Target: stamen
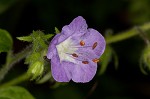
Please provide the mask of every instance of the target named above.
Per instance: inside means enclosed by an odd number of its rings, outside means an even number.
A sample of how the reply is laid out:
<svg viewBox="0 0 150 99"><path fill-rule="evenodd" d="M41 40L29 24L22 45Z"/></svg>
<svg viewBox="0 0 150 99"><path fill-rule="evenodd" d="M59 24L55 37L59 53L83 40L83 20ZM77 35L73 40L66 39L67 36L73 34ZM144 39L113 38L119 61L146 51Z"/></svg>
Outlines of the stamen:
<svg viewBox="0 0 150 99"><path fill-rule="evenodd" d="M88 64L90 62L86 61L82 61L83 64Z"/></svg>
<svg viewBox="0 0 150 99"><path fill-rule="evenodd" d="M92 61L96 63L100 61L100 60L96 58L92 60Z"/></svg>
<svg viewBox="0 0 150 99"><path fill-rule="evenodd" d="M82 39L80 42L81 47L82 46L86 45L85 44L85 43Z"/></svg>
<svg viewBox="0 0 150 99"><path fill-rule="evenodd" d="M97 45L97 42L95 42L92 47L92 49L95 49Z"/></svg>
<svg viewBox="0 0 150 99"><path fill-rule="evenodd" d="M78 55L74 53L71 55L74 57L78 57Z"/></svg>

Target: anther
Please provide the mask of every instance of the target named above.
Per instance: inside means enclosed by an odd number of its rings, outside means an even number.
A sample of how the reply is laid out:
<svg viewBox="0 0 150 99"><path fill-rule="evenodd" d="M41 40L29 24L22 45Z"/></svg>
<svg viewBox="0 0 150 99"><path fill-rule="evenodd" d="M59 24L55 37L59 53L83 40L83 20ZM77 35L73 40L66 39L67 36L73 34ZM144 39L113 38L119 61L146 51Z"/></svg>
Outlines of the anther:
<svg viewBox="0 0 150 99"><path fill-rule="evenodd" d="M86 61L82 61L83 64L88 64L90 62Z"/></svg>
<svg viewBox="0 0 150 99"><path fill-rule="evenodd" d="M71 55L74 57L78 57L78 55L74 53Z"/></svg>
<svg viewBox="0 0 150 99"><path fill-rule="evenodd" d="M97 42L95 42L92 47L92 49L95 49L97 45Z"/></svg>
<svg viewBox="0 0 150 99"><path fill-rule="evenodd" d="M96 58L92 60L92 61L96 63L100 61L100 60Z"/></svg>
<svg viewBox="0 0 150 99"><path fill-rule="evenodd" d="M85 44L85 43L82 39L80 42L81 47L82 46L86 45Z"/></svg>

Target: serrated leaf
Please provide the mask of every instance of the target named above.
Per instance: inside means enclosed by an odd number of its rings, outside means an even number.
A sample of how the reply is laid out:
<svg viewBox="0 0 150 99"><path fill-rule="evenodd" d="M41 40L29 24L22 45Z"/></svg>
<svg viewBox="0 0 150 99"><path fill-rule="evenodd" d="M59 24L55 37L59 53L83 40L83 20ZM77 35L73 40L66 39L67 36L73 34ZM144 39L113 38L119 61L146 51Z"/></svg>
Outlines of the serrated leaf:
<svg viewBox="0 0 150 99"><path fill-rule="evenodd" d="M27 57L26 56L25 64L33 64L34 62L39 60L40 58L40 53L36 52L35 52L31 54Z"/></svg>
<svg viewBox="0 0 150 99"><path fill-rule="evenodd" d="M31 42L32 41L32 37L30 36L25 36L21 37L17 37L18 40L23 41Z"/></svg>
<svg viewBox="0 0 150 99"><path fill-rule="evenodd" d="M11 86L9 87L1 88L0 91L0 99L35 99L25 88L17 86Z"/></svg>
<svg viewBox="0 0 150 99"><path fill-rule="evenodd" d="M12 47L13 41L11 36L6 30L0 29L0 53L3 52L8 52Z"/></svg>
<svg viewBox="0 0 150 99"><path fill-rule="evenodd" d="M107 46L104 53L101 58L100 61L101 59L101 65L99 73L99 75L101 75L105 72L108 65L112 57L112 48L109 46Z"/></svg>
<svg viewBox="0 0 150 99"><path fill-rule="evenodd" d="M46 48L47 46L45 42L46 41L48 40L44 38L45 36L44 32L43 32L39 30L37 31L33 31L33 34L32 32L31 36L33 40L33 50L35 51L39 49L40 48Z"/></svg>

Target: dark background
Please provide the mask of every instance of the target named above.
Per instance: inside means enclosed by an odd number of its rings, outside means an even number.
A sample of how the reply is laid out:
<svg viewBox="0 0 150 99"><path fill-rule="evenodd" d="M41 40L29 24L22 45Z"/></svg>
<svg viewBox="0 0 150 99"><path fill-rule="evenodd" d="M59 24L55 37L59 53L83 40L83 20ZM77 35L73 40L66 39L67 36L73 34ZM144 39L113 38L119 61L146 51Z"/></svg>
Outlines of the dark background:
<svg viewBox="0 0 150 99"><path fill-rule="evenodd" d="M14 42L13 48L15 53L19 51L25 47L29 43L22 42L17 40L16 37L29 35L33 30L42 30L46 33L54 33L54 27L56 27L60 30L65 25L70 23L74 18L78 16L82 16L87 20L88 26L95 29L99 31L104 35L106 30L110 29L116 34L123 31L131 28L136 25L142 25L150 20L150 0L71 0L10 0L0 0L0 28L5 29L10 32L13 38ZM139 67L139 62L142 51L144 49L145 43L137 36L130 39L116 43L112 44L111 45L116 52L119 58L119 66L117 70L115 70L112 59L105 73L100 76L96 75L92 81L88 83L84 84L79 84L72 82L70 82L66 85L51 89L52 84L48 82L40 85L36 84L33 82L25 82L21 85L28 89L30 93L38 99L58 99L62 98L67 99L136 99L140 98L145 99L150 99L150 76L142 74ZM21 74L26 71L27 67L26 65L23 65L23 60L19 63L15 65L6 77L6 81L14 77L13 75ZM0 64L3 64L4 62L5 53L0 54ZM95 89L92 92L91 88Z"/></svg>

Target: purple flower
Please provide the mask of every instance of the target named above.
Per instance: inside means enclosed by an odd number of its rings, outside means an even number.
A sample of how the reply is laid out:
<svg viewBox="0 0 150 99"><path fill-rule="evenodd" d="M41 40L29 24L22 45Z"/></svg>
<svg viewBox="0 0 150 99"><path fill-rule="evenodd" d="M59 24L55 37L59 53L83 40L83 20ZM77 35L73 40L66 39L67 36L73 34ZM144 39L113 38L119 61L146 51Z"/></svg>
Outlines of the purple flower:
<svg viewBox="0 0 150 99"><path fill-rule="evenodd" d="M73 20L70 24L63 27L61 33L58 34L54 37L49 46L47 56L48 59L51 59L51 67L52 75L55 80L59 82L68 82L72 79L75 82L83 82L81 83L89 82L93 78L96 73L97 67L97 63L99 60L99 58L103 53L104 52L106 43L104 38L99 32L94 29L90 28L87 29L87 26L88 27L84 18L80 16L79 16Z"/></svg>

